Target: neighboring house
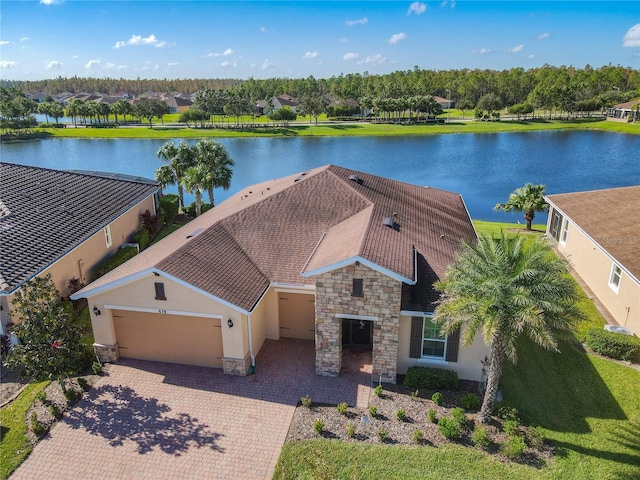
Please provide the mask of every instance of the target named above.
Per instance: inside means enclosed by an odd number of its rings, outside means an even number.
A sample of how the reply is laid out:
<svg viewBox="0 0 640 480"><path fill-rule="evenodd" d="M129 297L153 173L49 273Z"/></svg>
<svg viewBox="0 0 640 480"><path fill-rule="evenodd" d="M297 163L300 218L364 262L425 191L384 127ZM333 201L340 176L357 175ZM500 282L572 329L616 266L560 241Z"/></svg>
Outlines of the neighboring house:
<svg viewBox="0 0 640 480"><path fill-rule="evenodd" d="M117 361L119 356L223 368L226 374L246 375L265 339L293 338L315 340L317 374L334 376L340 373L343 347L358 345L372 350L373 375L391 383L412 364L455 369L462 379L481 380L483 358L490 353L479 336L470 348L459 348L459 334L441 338L431 319L437 294L432 286L454 259L462 241L474 242L477 237L461 195L433 188L420 187L335 166L325 166L314 170L248 187L83 289L71 298L87 298L91 307L96 353L104 361Z"/></svg>
<svg viewBox="0 0 640 480"><path fill-rule="evenodd" d="M635 335L640 336L640 223L637 218L640 207L640 186L627 187L545 196L550 208L547 234L560 252L569 260L573 268L609 312L618 324L629 328Z"/></svg>
<svg viewBox="0 0 640 480"><path fill-rule="evenodd" d="M455 108L455 105L456 101L451 99L447 99L439 96L434 96L434 100L441 105L443 109Z"/></svg>
<svg viewBox="0 0 640 480"><path fill-rule="evenodd" d="M267 115L272 111L276 111L284 106L288 106L292 111L296 113L298 112L299 102L297 98L285 94L280 96L274 96L269 99L269 101L262 100L258 100L255 105L256 109L256 113L260 115L264 114Z"/></svg>
<svg viewBox="0 0 640 480"><path fill-rule="evenodd" d="M616 105L610 108L607 113L607 119L609 120L629 122L640 121L640 98L639 99Z"/></svg>
<svg viewBox="0 0 640 480"><path fill-rule="evenodd" d="M139 215L147 210L154 212L159 186L156 181L123 175L94 172L74 172L5 163L0 164L0 330L7 324L11 297L24 283L34 277L50 274L63 297L69 296L68 283L72 277L80 278L85 284L91 281L93 267L128 241L133 233L140 228Z"/></svg>

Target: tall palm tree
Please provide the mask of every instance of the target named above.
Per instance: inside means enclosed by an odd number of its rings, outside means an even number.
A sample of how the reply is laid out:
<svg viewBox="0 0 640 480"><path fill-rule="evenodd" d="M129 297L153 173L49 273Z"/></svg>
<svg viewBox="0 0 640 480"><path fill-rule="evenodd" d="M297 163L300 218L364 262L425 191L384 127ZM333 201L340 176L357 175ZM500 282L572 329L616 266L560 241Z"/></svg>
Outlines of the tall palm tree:
<svg viewBox="0 0 640 480"><path fill-rule="evenodd" d="M507 212L514 211L524 212L524 217L527 223L527 230L531 230L532 222L535 216L535 211L546 211L549 207L544 198L545 190L545 186L541 184L537 185L526 183L523 187L519 187L511 193L507 202L497 204L493 210Z"/></svg>
<svg viewBox="0 0 640 480"><path fill-rule="evenodd" d="M155 172L156 179L164 187L171 185L177 185L179 200L179 207L180 211L184 211L184 194L182 181L184 173L189 167L194 165L194 153L191 147L184 142L177 145L171 142L167 142L157 151L157 156L166 163Z"/></svg>
<svg viewBox="0 0 640 480"><path fill-rule="evenodd" d="M199 165L189 167L184 173L182 180L182 184L187 191L195 194L196 217L201 214L202 196L202 192L209 188L213 184L214 178L212 172L210 172L206 166L202 164L197 164Z"/></svg>
<svg viewBox="0 0 640 480"><path fill-rule="evenodd" d="M229 156L224 146L218 142L211 140L201 140L194 146L196 163L206 166L207 170L212 173L213 181L207 188L211 206L214 207L214 187L220 187L227 191L230 187L230 182L233 174L232 167L236 164Z"/></svg>
<svg viewBox="0 0 640 480"><path fill-rule="evenodd" d="M571 331L574 321L582 317L576 306L577 294L574 283L567 273L564 260L558 258L542 240L522 236L508 237L503 233L499 238L481 237L476 245L466 244L455 262L449 268L445 279L435 285L442 294L433 319L442 324L441 331L448 334L461 327L463 344L469 346L478 332L482 332L485 341L491 348L488 377L484 399L478 419L482 423L488 422L491 416L504 361L508 359L513 363L517 362L516 345L518 336L523 333L544 348L558 352L558 339Z"/></svg>

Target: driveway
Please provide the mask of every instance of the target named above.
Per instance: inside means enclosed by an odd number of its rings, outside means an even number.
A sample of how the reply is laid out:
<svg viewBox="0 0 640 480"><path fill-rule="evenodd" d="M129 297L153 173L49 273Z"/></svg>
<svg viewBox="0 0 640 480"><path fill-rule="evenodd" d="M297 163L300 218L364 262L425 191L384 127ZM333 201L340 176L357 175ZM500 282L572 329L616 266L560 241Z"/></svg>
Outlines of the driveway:
<svg viewBox="0 0 640 480"><path fill-rule="evenodd" d="M368 397L370 377L359 373L349 373L337 378L318 377L313 374L313 342L285 340L266 341L258 357L256 374L246 377L223 376L222 370L127 359L109 367L108 372L84 398L52 430L10 478L72 480L81 479L217 479L250 480L271 478L297 403L302 395L310 394L313 401L337 404L345 400L352 405L365 403Z"/></svg>

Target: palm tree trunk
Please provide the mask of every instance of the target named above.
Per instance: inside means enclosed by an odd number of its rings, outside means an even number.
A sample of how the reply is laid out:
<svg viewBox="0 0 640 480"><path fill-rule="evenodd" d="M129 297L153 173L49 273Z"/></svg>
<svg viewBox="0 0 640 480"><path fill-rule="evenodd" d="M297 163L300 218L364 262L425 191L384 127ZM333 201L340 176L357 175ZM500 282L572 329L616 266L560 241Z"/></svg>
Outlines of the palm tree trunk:
<svg viewBox="0 0 640 480"><path fill-rule="evenodd" d="M196 205L196 217L200 216L201 212L201 203L202 195L199 189L196 189L195 195Z"/></svg>
<svg viewBox="0 0 640 480"><path fill-rule="evenodd" d="M178 185L179 204L179 208L180 212L184 212L184 194L183 187L180 179L179 178L177 183Z"/></svg>
<svg viewBox="0 0 640 480"><path fill-rule="evenodd" d="M502 367L506 354L506 349L501 339L499 338L493 340L487 385L482 406L478 418L479 423L487 423L490 421L502 371Z"/></svg>
<svg viewBox="0 0 640 480"><path fill-rule="evenodd" d="M214 195L213 186L209 187L208 188L208 193L211 206L212 207L214 207Z"/></svg>

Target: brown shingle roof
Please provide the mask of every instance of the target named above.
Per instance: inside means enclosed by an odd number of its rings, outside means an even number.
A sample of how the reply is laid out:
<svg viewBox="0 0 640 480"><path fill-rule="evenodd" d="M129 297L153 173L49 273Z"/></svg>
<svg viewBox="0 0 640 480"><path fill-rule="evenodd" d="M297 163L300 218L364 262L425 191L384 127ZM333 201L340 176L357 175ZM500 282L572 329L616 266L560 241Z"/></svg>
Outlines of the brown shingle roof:
<svg viewBox="0 0 640 480"><path fill-rule="evenodd" d="M620 264L640 280L640 232L640 224L638 220L638 213L640 209L640 186L627 187L561 194L549 195L545 198L555 206L605 250Z"/></svg>
<svg viewBox="0 0 640 480"><path fill-rule="evenodd" d="M270 282L296 285L313 284L313 270L356 256L410 281L415 278L414 263L416 248L429 266L418 269L427 275L419 284L429 284L444 274L447 265L452 262L461 240L474 241L475 233L460 195L431 188L424 188L331 165L300 174L246 188L119 268L84 289L82 296L96 289L109 288L110 282L125 281L127 276L149 269L157 269L250 312ZM391 216L400 224L399 232L383 225L384 217ZM205 231L190 240L186 236L200 227ZM362 185L348 179L355 174L363 180ZM424 299L430 295L413 295L413 299ZM426 309L425 302L421 300L421 310Z"/></svg>

